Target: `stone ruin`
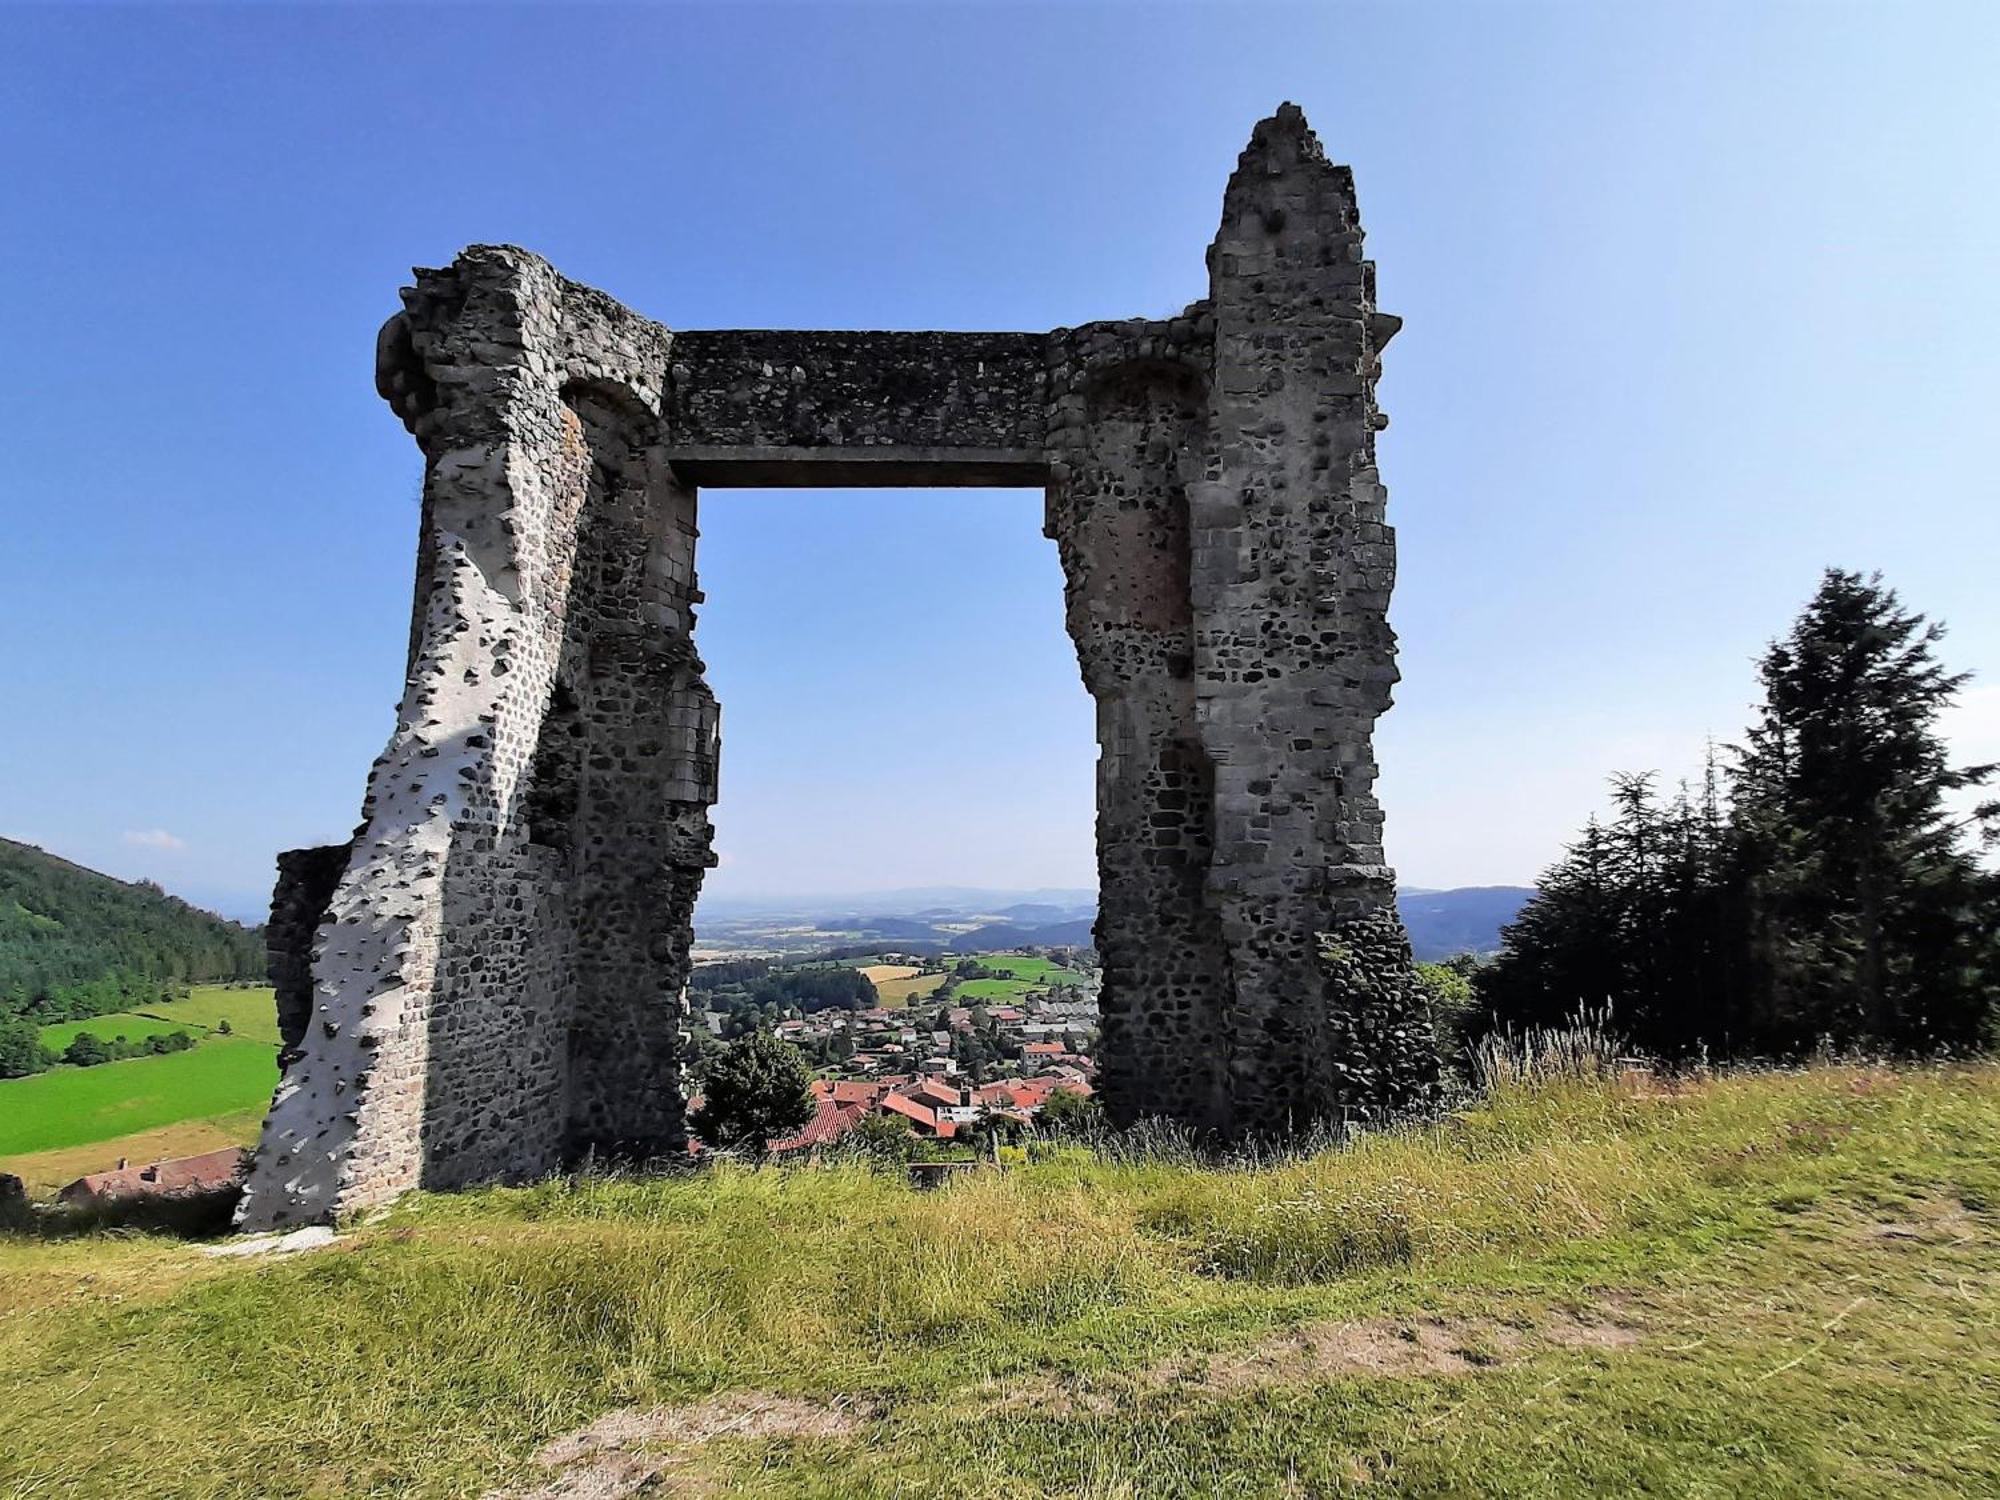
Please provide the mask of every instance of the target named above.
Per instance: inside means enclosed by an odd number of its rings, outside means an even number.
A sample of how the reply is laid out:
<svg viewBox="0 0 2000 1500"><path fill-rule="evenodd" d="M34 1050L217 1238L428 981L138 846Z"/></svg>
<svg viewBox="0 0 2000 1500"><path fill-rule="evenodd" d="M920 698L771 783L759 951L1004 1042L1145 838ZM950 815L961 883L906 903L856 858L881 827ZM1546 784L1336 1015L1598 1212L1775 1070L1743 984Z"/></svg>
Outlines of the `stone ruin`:
<svg viewBox="0 0 2000 1500"><path fill-rule="evenodd" d="M269 932L286 1049L239 1219L248 1228L294 1225L369 1207L408 1189L534 1178L592 1154L669 1157L686 1149L680 1071L692 912L711 854L720 717L694 644L698 492L735 486L1040 486L1066 578L1067 621L1097 713L1102 1021L1098 1089L1115 1123L1159 1115L1220 1138L1273 1134L1424 1101L1436 1066L1385 859L1370 737L1398 676L1387 619L1395 552L1374 456L1380 355L1400 321L1378 311L1349 169L1330 163L1295 106L1258 125L1227 187L1205 297L1168 319L1125 319L1045 332L668 331L515 247L470 247L447 269L422 271L379 337L377 387L420 445L426 469L406 686L394 735L372 770L353 842L283 855Z"/></svg>

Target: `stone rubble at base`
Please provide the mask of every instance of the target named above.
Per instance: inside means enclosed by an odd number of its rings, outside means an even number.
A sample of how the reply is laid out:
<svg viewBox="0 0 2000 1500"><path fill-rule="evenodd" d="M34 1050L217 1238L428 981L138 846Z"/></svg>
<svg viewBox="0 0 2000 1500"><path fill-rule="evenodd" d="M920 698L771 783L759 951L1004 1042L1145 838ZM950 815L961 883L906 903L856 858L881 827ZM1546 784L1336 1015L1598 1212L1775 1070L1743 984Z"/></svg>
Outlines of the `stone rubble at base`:
<svg viewBox="0 0 2000 1500"><path fill-rule="evenodd" d="M425 478L406 694L349 846L284 856L270 929L288 1061L259 1145L239 1221L263 1229L326 1221L416 1188L533 1179L591 1152L650 1158L686 1149L679 1070L692 909L711 855L720 717L694 646L698 486L1039 484L1065 573L1068 623L1098 716L1102 1099L1115 1122L1156 1114L1223 1136L1282 1133L1331 1117L1420 1106L1435 1086L1436 1061L1382 850L1371 733L1397 678L1388 607L1395 553L1374 455L1380 354L1399 320L1378 312L1349 170L1329 164L1297 108L1260 123L1227 187L1206 297L1172 319L1111 321L1047 333L669 332L514 247L471 247L446 269L420 272L378 343L378 387L424 451Z"/></svg>

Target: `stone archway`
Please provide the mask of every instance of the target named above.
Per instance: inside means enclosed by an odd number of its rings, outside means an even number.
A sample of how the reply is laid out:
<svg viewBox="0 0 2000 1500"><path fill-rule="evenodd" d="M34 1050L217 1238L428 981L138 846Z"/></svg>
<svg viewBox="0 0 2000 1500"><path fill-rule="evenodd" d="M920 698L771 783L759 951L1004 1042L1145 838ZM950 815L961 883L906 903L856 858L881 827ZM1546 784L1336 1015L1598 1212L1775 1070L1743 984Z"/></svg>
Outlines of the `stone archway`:
<svg viewBox="0 0 2000 1500"><path fill-rule="evenodd" d="M513 247L471 247L445 270L421 271L379 345L378 386L422 447L426 478L408 676L396 732L370 775L361 826L348 848L284 857L271 932L289 1059L257 1153L240 1219L252 1228L303 1222L381 1202L406 1188L534 1177L590 1149L655 1156L684 1146L677 1058L692 911L709 854L720 733L694 640L698 490L732 486L1041 485L1065 571L1069 626L1098 712L1102 1093L1115 1120L1158 1114L1220 1136L1282 1132L1349 1111L1401 1108L1424 1097L1436 1073L1382 846L1371 734L1397 676L1387 610L1395 556L1374 456L1379 355L1399 321L1377 311L1349 171L1328 163L1298 109L1260 123L1228 186L1205 297L1169 320L1130 319L1044 333L669 332Z"/></svg>

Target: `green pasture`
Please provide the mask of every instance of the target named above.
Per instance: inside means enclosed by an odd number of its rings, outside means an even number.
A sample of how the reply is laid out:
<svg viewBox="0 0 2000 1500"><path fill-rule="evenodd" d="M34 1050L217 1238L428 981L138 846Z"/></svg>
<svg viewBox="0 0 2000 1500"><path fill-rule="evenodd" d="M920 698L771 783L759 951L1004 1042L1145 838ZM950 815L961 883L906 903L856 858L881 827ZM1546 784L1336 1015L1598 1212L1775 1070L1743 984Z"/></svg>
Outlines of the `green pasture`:
<svg viewBox="0 0 2000 1500"><path fill-rule="evenodd" d="M187 1120L204 1119L266 1105L277 1081L274 1045L248 1037L215 1037L187 1051L86 1067L61 1067L25 1078L0 1081L0 1157L91 1143Z"/></svg>
<svg viewBox="0 0 2000 1500"><path fill-rule="evenodd" d="M1019 1003L1032 991L1042 987L1026 980L1009 978L961 980L954 991L954 997L959 1003L982 1002Z"/></svg>
<svg viewBox="0 0 2000 1500"><path fill-rule="evenodd" d="M1025 955L981 953L975 956L980 963L997 972L1003 972L1017 979L1030 981L1038 985L1073 980L1079 977L1079 972L1073 969L1066 969L1045 958Z"/></svg>
<svg viewBox="0 0 2000 1500"><path fill-rule="evenodd" d="M79 1035L90 1034L108 1042L120 1037L136 1042L156 1036L185 1031L201 1040L201 1029L185 1023L165 1019L161 1016L129 1012L117 1012L84 1020L53 1024L41 1028L40 1036L44 1045L60 1053Z"/></svg>
<svg viewBox="0 0 2000 1500"><path fill-rule="evenodd" d="M269 986L243 987L219 986L194 986L186 998L172 1003L142 1007L143 1015L212 1031L226 1019L233 1036L277 1045L279 1039L273 990Z"/></svg>
<svg viewBox="0 0 2000 1500"><path fill-rule="evenodd" d="M189 1031L199 1043L226 1021L232 1036L275 1045L279 1042L273 991L268 987L195 986L184 1000L145 1006L139 1009L46 1026L40 1030L43 1043L60 1052L78 1035L89 1033L108 1041L120 1035L133 1042L177 1031Z"/></svg>

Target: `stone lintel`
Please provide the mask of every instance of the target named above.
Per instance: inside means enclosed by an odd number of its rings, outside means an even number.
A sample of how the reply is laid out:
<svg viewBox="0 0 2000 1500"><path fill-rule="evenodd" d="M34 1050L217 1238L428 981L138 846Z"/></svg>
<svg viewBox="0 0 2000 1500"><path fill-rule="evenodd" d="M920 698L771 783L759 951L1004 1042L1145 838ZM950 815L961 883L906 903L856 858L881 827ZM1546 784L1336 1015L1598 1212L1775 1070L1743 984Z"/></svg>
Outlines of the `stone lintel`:
<svg viewBox="0 0 2000 1500"><path fill-rule="evenodd" d="M963 479L951 475L967 459L1018 465L1022 454L1040 455L1045 445L1047 336L1043 333L750 330L699 330L673 333L668 358L667 428L670 448L681 450L754 450L742 458L773 466L781 453L887 448L922 456L936 450L949 455L943 477L866 480L883 483L1032 483L1029 478ZM779 477L740 480L736 483L840 483L848 480Z"/></svg>
<svg viewBox="0 0 2000 1500"><path fill-rule="evenodd" d="M1048 483L1049 464L1043 451L1023 449L887 446L821 446L673 445L666 454L676 474L684 481L705 488L870 487L1040 487Z"/></svg>

